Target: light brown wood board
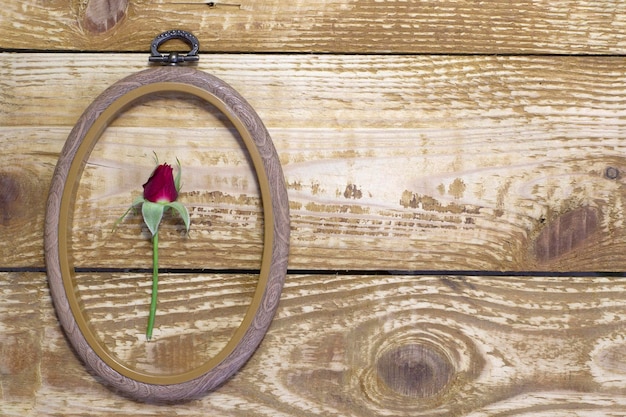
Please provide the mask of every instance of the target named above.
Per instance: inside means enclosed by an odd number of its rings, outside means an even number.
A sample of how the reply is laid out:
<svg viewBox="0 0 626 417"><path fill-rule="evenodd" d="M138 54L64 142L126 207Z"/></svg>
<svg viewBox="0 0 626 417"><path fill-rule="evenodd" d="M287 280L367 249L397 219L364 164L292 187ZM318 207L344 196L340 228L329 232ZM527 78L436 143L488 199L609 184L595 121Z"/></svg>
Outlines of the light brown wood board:
<svg viewBox="0 0 626 417"><path fill-rule="evenodd" d="M142 51L159 32L176 28L192 31L199 37L203 51L242 52L406 53L555 54L623 54L626 47L626 4L620 0L539 0L493 0L488 2L453 0L332 0L316 1L246 0L214 2L217 7L210 8L207 3L197 0L49 0L44 2L33 0L10 0L0 10L0 49L107 51Z"/></svg>
<svg viewBox="0 0 626 417"><path fill-rule="evenodd" d="M289 276L278 313L260 348L239 373L217 391L200 399L174 406L136 403L109 391L85 369L68 348L49 300L44 273L4 273L0 274L0 352L0 413L5 416L159 416L163 415L202 416L355 416L418 415L477 416L526 415L618 416L626 413L625 318L626 288L622 278L578 277L553 277L293 275ZM118 351L140 362L143 355L152 355L151 367L162 355L179 361L160 363L183 367L224 342L223 338L240 317L255 277L242 275L168 275L164 277L162 338L148 349L133 334L133 323L138 324L145 310L136 295L148 296L149 277L83 274L80 278L94 323ZM193 298L192 320L182 318L179 306L188 302L189 294L204 296ZM213 327L217 337L191 335L194 318L196 329ZM175 354L195 352L196 356Z"/></svg>
<svg viewBox="0 0 626 417"><path fill-rule="evenodd" d="M621 271L626 266L624 222L624 130L626 75L621 57L530 57L213 55L197 68L216 74L242 93L261 116L275 142L288 184L292 224L290 269L306 270ZM148 267L151 248L139 216L131 216L114 231L112 227L137 195L153 167L153 151L164 161L183 163L183 201L190 207L193 225L188 237L181 240L176 223L167 223L173 235L162 238L164 267L255 269L260 263L262 211L255 176L238 138L222 115L197 100L176 96L162 96L145 100L121 115L105 132L89 158L77 194L72 248L79 267ZM0 118L0 134L4 146L2 182L4 188L2 226L12 243L0 247L5 267L42 267L42 221L47 188L58 153L78 116L108 85L146 66L144 55L86 54L75 60L59 54L5 54L1 55L3 69Z"/></svg>
<svg viewBox="0 0 626 417"><path fill-rule="evenodd" d="M231 2L215 6L124 0L7 1L0 14L0 416L205 416L377 416L626 415L624 261L624 152L626 7L622 1L417 1ZM264 120L276 144L288 184L292 224L290 271L276 319L256 354L230 382L199 400L173 406L137 403L109 390L77 360L59 326L48 292L43 261L43 221L47 188L62 145L81 112L106 86L146 66L149 43L158 32L176 28L191 30L200 38L203 55L198 68L221 77L246 97ZM261 251L262 210L254 177L237 136L221 114L194 99L167 94L136 104L107 129L87 163L77 194L72 245L82 303L108 348L135 366L163 372L191 368L221 348L240 321L255 284ZM162 238L162 264L186 273L163 273L157 344L140 344L149 298L150 244L138 216L130 216L113 234L111 226L137 194L153 166L152 150L171 163L178 156L183 164L183 201L192 208L192 230L186 239L180 226L168 220Z"/></svg>

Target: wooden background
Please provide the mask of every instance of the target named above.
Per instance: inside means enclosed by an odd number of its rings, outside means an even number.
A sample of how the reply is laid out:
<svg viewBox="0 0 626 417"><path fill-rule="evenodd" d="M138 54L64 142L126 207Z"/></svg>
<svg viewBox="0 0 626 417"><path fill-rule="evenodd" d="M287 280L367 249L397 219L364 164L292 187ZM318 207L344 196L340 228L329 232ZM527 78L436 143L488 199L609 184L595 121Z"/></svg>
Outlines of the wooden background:
<svg viewBox="0 0 626 417"><path fill-rule="evenodd" d="M212 7L192 0L18 0L10 0L0 11L0 416L416 416L626 416L626 218L626 3L619 0L489 0L359 0L219 2ZM112 391L78 361L60 329L48 291L43 256L43 222L48 185L65 138L82 112L108 85L147 66L148 46L156 34L177 27L198 35L203 53L198 68L223 78L247 99L265 122L280 156L289 190L292 233L289 272L278 313L262 345L244 368L217 391L182 405L139 404ZM138 102L107 129L90 156L77 191L71 246L80 294L87 314L107 347L131 366L154 372L189 370L220 350L236 328L251 297L260 260L263 217L256 181L240 142L222 115L195 99L165 94ZM139 217L128 218L114 234L111 226L138 193L153 166L152 151L164 162L180 158L184 168L182 201L191 209L192 229L186 238L175 220L166 221L162 238L162 268L185 268L184 273L163 274L154 343L142 340L149 299L150 244Z"/></svg>

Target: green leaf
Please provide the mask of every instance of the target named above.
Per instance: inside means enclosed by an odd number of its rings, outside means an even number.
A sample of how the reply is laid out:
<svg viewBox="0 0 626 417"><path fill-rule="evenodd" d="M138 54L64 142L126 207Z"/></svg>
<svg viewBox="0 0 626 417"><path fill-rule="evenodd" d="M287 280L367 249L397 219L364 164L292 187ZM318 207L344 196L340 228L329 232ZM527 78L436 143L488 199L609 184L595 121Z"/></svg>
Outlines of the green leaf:
<svg viewBox="0 0 626 417"><path fill-rule="evenodd" d="M153 237L158 231L158 228L163 215L165 209L165 205L158 203L154 203L149 201L145 201L142 206L142 213L144 221L148 227Z"/></svg>
<svg viewBox="0 0 626 417"><path fill-rule="evenodd" d="M165 207L168 207L173 209L176 210L183 220L185 224L187 232L189 231L190 225L190 217L187 209L184 205L179 202L171 202L166 204L165 203Z"/></svg>

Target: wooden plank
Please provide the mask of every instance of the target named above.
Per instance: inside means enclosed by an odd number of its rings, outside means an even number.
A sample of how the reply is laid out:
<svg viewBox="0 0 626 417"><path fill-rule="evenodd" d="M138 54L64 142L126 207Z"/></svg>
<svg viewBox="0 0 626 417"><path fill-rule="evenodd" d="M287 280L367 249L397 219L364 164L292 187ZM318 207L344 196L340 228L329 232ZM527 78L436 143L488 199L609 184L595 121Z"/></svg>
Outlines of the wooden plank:
<svg viewBox="0 0 626 417"><path fill-rule="evenodd" d="M275 320L257 352L238 374L217 391L197 400L178 405L137 404L107 389L78 362L64 338L54 315L43 273L0 273L0 357L1 415L12 416L66 415L70 416L157 415L174 413L184 416L216 415L233 416L357 416L414 415L484 416L511 415L620 415L626 414L625 329L626 284L622 278L582 277L549 277L289 275ZM164 282L164 296L163 320L175 320L187 309L189 324L212 303L210 315L217 319L237 316L237 309L228 308L228 299L242 307L251 282L243 276L169 276ZM101 276L84 277L85 299L94 306L100 293L101 312L94 315L94 323L123 345L125 325L133 333L131 321L106 320L106 315L122 317L143 302L133 290L138 277L130 274L125 279ZM160 352L178 361L193 345L182 343L183 350L164 349ZM152 344L176 341L175 326L166 330L172 334ZM187 291L195 288L197 299L188 305ZM225 301L219 305L210 300L221 291ZM215 285L221 280L230 282L223 287ZM194 333L178 335L181 341Z"/></svg>
<svg viewBox="0 0 626 417"><path fill-rule="evenodd" d="M495 0L488 3L450 0L441 1L367 0L284 1L274 0L259 1L245 0L217 2L217 7L211 8L199 0L72 0L52 0L42 3L35 0L9 1L0 11L0 48L34 50L147 51L151 41L159 32L179 28L192 31L198 36L204 51L237 52L323 52L346 53L494 53L623 54L626 46L626 5L621 0L564 0L559 2L522 0ZM222 3L236 4L241 6L227 6Z"/></svg>
<svg viewBox="0 0 626 417"><path fill-rule="evenodd" d="M624 217L626 77L622 58L524 57L464 57L215 55L198 66L230 83L252 104L270 131L281 159L289 189L292 224L291 269L439 270L505 270L620 271L626 267ZM163 267L218 268L259 268L262 215L255 177L240 144L221 114L194 99L163 96L143 101L119 117L99 141L90 158L78 191L75 217L74 248L77 265L87 267L149 267L150 246L138 217L130 218L113 234L112 225L134 199L153 167L152 151L171 164L177 156L184 164L182 199L192 210L192 229L188 239L182 238L175 222L168 222L163 240ZM4 266L42 266L42 221L46 189L63 142L82 110L107 86L144 66L144 56L84 54L78 59L62 54L3 55L2 60L0 127L2 146L2 223L4 244L0 246Z"/></svg>

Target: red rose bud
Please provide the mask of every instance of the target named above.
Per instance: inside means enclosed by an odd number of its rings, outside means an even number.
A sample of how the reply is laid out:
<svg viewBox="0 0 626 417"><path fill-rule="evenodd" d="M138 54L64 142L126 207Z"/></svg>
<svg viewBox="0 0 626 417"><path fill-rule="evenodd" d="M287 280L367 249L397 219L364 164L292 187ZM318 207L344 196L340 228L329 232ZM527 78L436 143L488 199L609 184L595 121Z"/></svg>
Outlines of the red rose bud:
<svg viewBox="0 0 626 417"><path fill-rule="evenodd" d="M176 188L173 173L173 168L169 165L165 163L165 164L158 165L148 180L143 186L144 190L143 197L150 202L172 202L176 200L178 196L178 192Z"/></svg>

